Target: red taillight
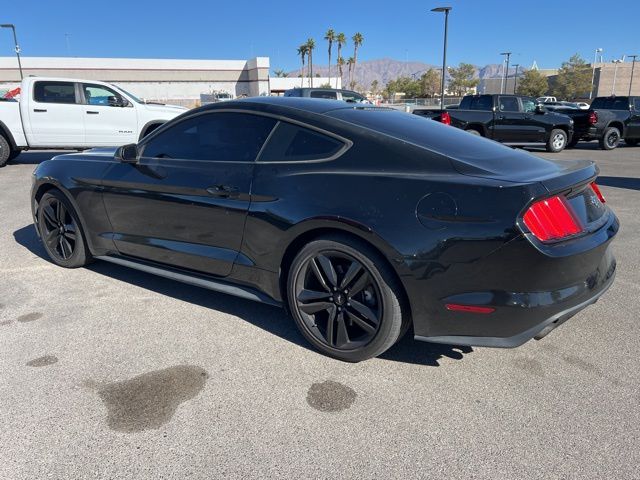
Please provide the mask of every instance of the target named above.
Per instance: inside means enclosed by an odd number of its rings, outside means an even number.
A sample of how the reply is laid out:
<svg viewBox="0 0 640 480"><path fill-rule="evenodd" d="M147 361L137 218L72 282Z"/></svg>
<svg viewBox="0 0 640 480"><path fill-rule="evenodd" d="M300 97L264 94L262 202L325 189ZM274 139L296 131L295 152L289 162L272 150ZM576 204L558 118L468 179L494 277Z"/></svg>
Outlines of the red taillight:
<svg viewBox="0 0 640 480"><path fill-rule="evenodd" d="M451 117L449 113L445 111L443 113L442 111L440 122L446 125L451 125Z"/></svg>
<svg viewBox="0 0 640 480"><path fill-rule="evenodd" d="M574 235L582 231L582 227L573 212L570 206L563 196L556 196L533 203L524 216L524 223L533 235L540 240L544 242L557 240Z"/></svg>
<svg viewBox="0 0 640 480"><path fill-rule="evenodd" d="M605 203L605 201L604 197L601 192L598 186L594 181L592 184L591 182L591 187L600 201L603 203Z"/></svg>
<svg viewBox="0 0 640 480"><path fill-rule="evenodd" d="M589 124L591 125L595 125L598 121L598 117L597 112L593 111L592 110L589 114Z"/></svg>
<svg viewBox="0 0 640 480"><path fill-rule="evenodd" d="M491 307L477 306L473 305L451 304L445 304L446 310L464 312L482 314L488 314L494 312L495 308Z"/></svg>

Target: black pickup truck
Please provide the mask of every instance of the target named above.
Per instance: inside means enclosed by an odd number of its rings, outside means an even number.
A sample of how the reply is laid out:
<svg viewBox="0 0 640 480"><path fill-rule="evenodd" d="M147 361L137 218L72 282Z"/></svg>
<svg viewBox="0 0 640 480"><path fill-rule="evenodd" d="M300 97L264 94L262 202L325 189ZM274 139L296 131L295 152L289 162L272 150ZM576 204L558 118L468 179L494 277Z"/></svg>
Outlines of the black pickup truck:
<svg viewBox="0 0 640 480"><path fill-rule="evenodd" d="M515 95L486 95L470 95L463 97L458 109L443 111L439 109L414 109L413 114L421 115L494 140L513 145L543 143L549 152L558 152L563 150L572 139L574 121L567 116L559 113L545 111L544 106L538 106L534 98Z"/></svg>
<svg viewBox="0 0 640 480"><path fill-rule="evenodd" d="M611 96L609 97L598 97L593 100L589 112L593 118L593 123L581 137L585 140L598 140L602 149L609 150L616 148L622 138L627 145L636 146L640 141L640 96Z"/></svg>

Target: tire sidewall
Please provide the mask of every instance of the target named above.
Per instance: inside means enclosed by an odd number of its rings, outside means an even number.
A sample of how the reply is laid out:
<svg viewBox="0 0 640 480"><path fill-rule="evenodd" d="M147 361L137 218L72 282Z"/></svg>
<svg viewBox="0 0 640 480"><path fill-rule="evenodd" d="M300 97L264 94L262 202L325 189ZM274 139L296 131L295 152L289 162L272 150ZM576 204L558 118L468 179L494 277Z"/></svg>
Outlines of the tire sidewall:
<svg viewBox="0 0 640 480"><path fill-rule="evenodd" d="M547 149L551 152L555 153L559 153L567 147L568 143L568 137L565 131L561 129L555 129L551 131L551 133L547 145ZM557 148L553 146L554 138L559 134L563 135L564 140L563 144L561 148Z"/></svg>
<svg viewBox="0 0 640 480"><path fill-rule="evenodd" d="M621 137L620 131L614 127L608 127L604 132L601 144L603 149L607 150L611 150L616 149L620 141ZM609 141L609 137L615 133L617 137L615 144L611 145Z"/></svg>
<svg viewBox="0 0 640 480"><path fill-rule="evenodd" d="M59 266L67 268L75 268L83 266L89 262L90 256L87 254L88 250L86 246L82 228L75 210L66 197L60 192L54 190L45 193L38 204L37 218L38 220L38 229L43 246L52 262ZM70 258L66 259L60 258L56 253L51 251L45 240L45 233L43 229L44 216L43 211L43 206L53 199L62 203L75 222L76 226L76 240L74 252Z"/></svg>
<svg viewBox="0 0 640 480"><path fill-rule="evenodd" d="M394 344L398 340L402 324L402 314L398 297L391 282L387 277L386 272L380 270L376 262L377 258L364 245L360 246L355 242L333 239L319 239L308 244L300 251L291 264L287 281L287 300L290 313L304 337L319 351L334 358L351 362L357 362L380 355ZM299 276L304 274L303 267L311 258L321 252L330 250L343 252L351 256L360 262L366 267L377 283L380 291L382 310L381 324L378 331L372 341L366 345L354 350L341 350L333 348L319 341L309 328L299 313L296 303L295 285Z"/></svg>
<svg viewBox="0 0 640 480"><path fill-rule="evenodd" d="M0 167L4 167L10 159L12 152L11 147L9 143L6 138L2 135L0 135Z"/></svg>

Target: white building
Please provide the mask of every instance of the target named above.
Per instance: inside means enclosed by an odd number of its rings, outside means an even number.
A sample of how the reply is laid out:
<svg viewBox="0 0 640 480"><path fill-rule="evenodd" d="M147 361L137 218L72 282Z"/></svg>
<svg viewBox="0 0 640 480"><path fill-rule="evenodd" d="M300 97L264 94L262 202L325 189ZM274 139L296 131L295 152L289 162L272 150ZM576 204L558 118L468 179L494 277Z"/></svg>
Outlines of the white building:
<svg viewBox="0 0 640 480"><path fill-rule="evenodd" d="M96 58L54 57L21 57L24 75L63 77L105 81L115 84L139 97L149 100L180 104L190 106L199 102L201 94L220 92L230 93L233 97L279 94L290 88L301 85L302 78L269 78L270 62L268 57L259 57L247 60L205 60L159 59ZM0 91L12 89L19 85L20 76L15 57L0 57ZM330 82L329 78L313 78L314 87ZM335 79L331 79L331 85L335 85ZM308 86L307 78L304 85Z"/></svg>

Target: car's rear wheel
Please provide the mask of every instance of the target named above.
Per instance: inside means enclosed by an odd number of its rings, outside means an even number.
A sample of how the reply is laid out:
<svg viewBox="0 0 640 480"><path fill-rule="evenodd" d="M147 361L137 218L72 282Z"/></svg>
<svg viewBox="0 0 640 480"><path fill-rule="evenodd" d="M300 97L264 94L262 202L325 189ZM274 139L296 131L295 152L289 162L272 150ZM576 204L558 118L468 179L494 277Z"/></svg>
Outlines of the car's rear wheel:
<svg viewBox="0 0 640 480"><path fill-rule="evenodd" d="M289 270L287 292L289 308L302 334L321 352L344 361L357 362L380 355L394 344L404 331L401 303L401 288L385 261L368 245L355 239L336 235L312 241L299 252L293 261Z"/></svg>
<svg viewBox="0 0 640 480"><path fill-rule="evenodd" d="M465 130L469 133L476 136L482 136L481 132L480 132L474 128L469 128L471 129Z"/></svg>
<svg viewBox="0 0 640 480"><path fill-rule="evenodd" d="M603 135L600 139L599 143L601 148L605 150L611 150L615 149L618 145L620 140L620 132L617 128L613 127L609 127L604 130Z"/></svg>
<svg viewBox="0 0 640 480"><path fill-rule="evenodd" d="M546 146L547 151L556 153L562 151L566 147L567 143L567 134L563 129L559 129L552 130L548 140Z"/></svg>
<svg viewBox="0 0 640 480"><path fill-rule="evenodd" d="M4 167L11 158L12 151L9 143L6 138L2 135L0 135L0 167Z"/></svg>
<svg viewBox="0 0 640 480"><path fill-rule="evenodd" d="M52 190L43 195L38 205L37 216L39 232L45 248L52 261L57 265L68 268L75 268L83 266L91 262L92 258L86 246L85 239L74 209L62 193L56 190Z"/></svg>

